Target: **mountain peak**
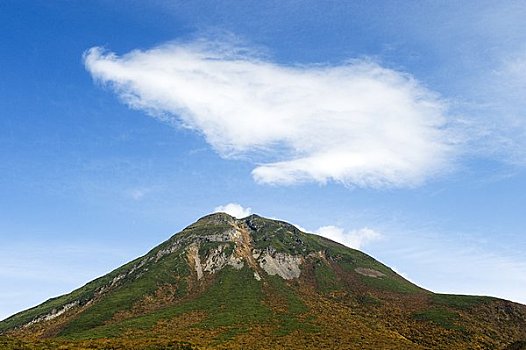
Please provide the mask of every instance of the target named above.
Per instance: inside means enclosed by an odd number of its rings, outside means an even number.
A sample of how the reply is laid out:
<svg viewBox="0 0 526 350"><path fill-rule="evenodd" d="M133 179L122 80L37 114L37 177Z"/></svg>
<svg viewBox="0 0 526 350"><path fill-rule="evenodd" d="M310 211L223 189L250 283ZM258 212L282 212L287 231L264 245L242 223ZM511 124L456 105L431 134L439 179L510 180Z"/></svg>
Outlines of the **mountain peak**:
<svg viewBox="0 0 526 350"><path fill-rule="evenodd" d="M251 214L245 217L239 218L233 216L225 212L213 212L215 213L208 214L198 219L195 223L205 224L206 223L213 224L217 224L234 223L235 221L252 220L256 219L271 220L263 217L256 214Z"/></svg>
<svg viewBox="0 0 526 350"><path fill-rule="evenodd" d="M474 346L496 348L526 338L526 307L494 298L434 294L413 284L370 256L316 235L302 232L287 222L265 218L255 214L239 219L225 213L212 213L201 218L146 254L66 295L51 299L36 307L19 313L1 322L0 331L17 336L24 335L81 339L116 337L122 340L133 334L152 337L152 342L167 339L167 333L212 348L220 343L229 348L241 342L250 348L282 348L288 341L300 348L337 348L344 344L357 344L356 348L426 349L440 344L443 348L463 348ZM141 348L138 343L122 347ZM297 343L304 338L308 343ZM496 330L489 333L485 329Z"/></svg>
<svg viewBox="0 0 526 350"><path fill-rule="evenodd" d="M217 212L209 214L208 214L198 219L194 224L221 224L230 223L234 222L237 219L231 215L224 212Z"/></svg>

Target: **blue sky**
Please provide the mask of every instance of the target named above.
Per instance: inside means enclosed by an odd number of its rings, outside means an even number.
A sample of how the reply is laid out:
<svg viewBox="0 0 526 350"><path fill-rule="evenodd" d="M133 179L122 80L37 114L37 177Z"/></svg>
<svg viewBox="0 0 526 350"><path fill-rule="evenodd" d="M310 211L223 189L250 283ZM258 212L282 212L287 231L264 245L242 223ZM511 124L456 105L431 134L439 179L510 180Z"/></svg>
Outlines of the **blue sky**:
<svg viewBox="0 0 526 350"><path fill-rule="evenodd" d="M526 199L526 31L523 24L526 6L522 1L369 2L313 1L191 1L7 1L0 3L0 195L0 318L71 290L140 255L200 217L230 203L229 210L279 218L361 249L392 267L411 280L433 291L492 295L526 303L525 213Z"/></svg>

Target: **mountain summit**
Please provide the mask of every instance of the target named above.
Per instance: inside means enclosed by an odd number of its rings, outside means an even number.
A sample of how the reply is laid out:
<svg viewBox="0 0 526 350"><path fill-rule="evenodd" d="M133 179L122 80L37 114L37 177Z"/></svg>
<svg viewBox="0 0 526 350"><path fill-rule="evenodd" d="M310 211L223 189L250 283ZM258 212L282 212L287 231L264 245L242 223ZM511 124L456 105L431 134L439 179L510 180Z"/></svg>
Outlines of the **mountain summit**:
<svg viewBox="0 0 526 350"><path fill-rule="evenodd" d="M526 306L490 297L437 294L418 287L368 255L319 236L303 232L291 224L254 215L239 220L225 213L216 213L204 217L144 255L66 295L52 299L0 322L0 344L3 348L54 349L64 348L145 349L196 349L201 348L242 349L431 349L521 349L526 338Z"/></svg>

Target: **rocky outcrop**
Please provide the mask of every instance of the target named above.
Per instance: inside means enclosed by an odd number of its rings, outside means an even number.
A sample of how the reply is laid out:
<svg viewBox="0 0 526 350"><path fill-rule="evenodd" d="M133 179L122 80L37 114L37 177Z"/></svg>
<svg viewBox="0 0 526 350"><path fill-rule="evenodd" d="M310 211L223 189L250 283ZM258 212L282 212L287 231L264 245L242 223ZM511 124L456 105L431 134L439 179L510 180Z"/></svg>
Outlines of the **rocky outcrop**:
<svg viewBox="0 0 526 350"><path fill-rule="evenodd" d="M300 266L303 262L303 257L284 253L278 253L274 252L273 254L268 250L256 254L259 265L266 273L272 276L277 275L284 279L288 280L300 277L301 271Z"/></svg>
<svg viewBox="0 0 526 350"><path fill-rule="evenodd" d="M303 263L304 258L301 256L295 256L290 254L279 252L272 248L264 250L258 250L254 248L250 232L250 227L241 224L233 223L232 227L219 234L208 235L201 240L195 241L186 248L188 261L196 275L198 280L202 279L205 273L214 274L226 267L229 266L239 270L246 264L254 270L254 278L258 281L262 279L261 273L264 271L267 274L272 276L277 275L284 279L290 280L299 277L301 273L300 265ZM201 244L206 242L223 243L229 243L234 244L234 249L229 251L229 244L219 244L216 248L212 248L207 250L203 259L200 256Z"/></svg>
<svg viewBox="0 0 526 350"><path fill-rule="evenodd" d="M385 276L385 274L379 271L369 268L368 268L359 267L354 269L355 272L364 276L376 278Z"/></svg>
<svg viewBox="0 0 526 350"><path fill-rule="evenodd" d="M69 310L75 307L79 306L80 302L79 301L75 301L73 302L65 305L60 308L56 309L54 309L49 313L40 316L34 319L22 327L28 327L34 324L44 321L49 321L54 319L60 316Z"/></svg>
<svg viewBox="0 0 526 350"><path fill-rule="evenodd" d="M199 248L198 244L194 243L188 247L187 252L188 259L190 264L196 272L197 278L199 281L203 276L203 269L201 263L201 261L199 255Z"/></svg>

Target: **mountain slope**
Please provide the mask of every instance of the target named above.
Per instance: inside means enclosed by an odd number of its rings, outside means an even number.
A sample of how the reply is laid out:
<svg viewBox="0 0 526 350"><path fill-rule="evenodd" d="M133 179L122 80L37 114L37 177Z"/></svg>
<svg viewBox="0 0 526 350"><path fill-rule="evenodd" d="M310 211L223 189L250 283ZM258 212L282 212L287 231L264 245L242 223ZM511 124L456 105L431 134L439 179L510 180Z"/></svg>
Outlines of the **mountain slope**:
<svg viewBox="0 0 526 350"><path fill-rule="evenodd" d="M182 348L186 347L217 348L314 348L385 349L466 348L501 349L526 339L526 306L494 298L436 294L419 288L370 256L316 235L302 232L290 224L253 215L239 220L220 212L202 218L145 255L66 295L53 299L0 322L0 331L9 336L5 343L40 338L40 344L67 344L68 348L87 346L101 346L145 348Z"/></svg>

